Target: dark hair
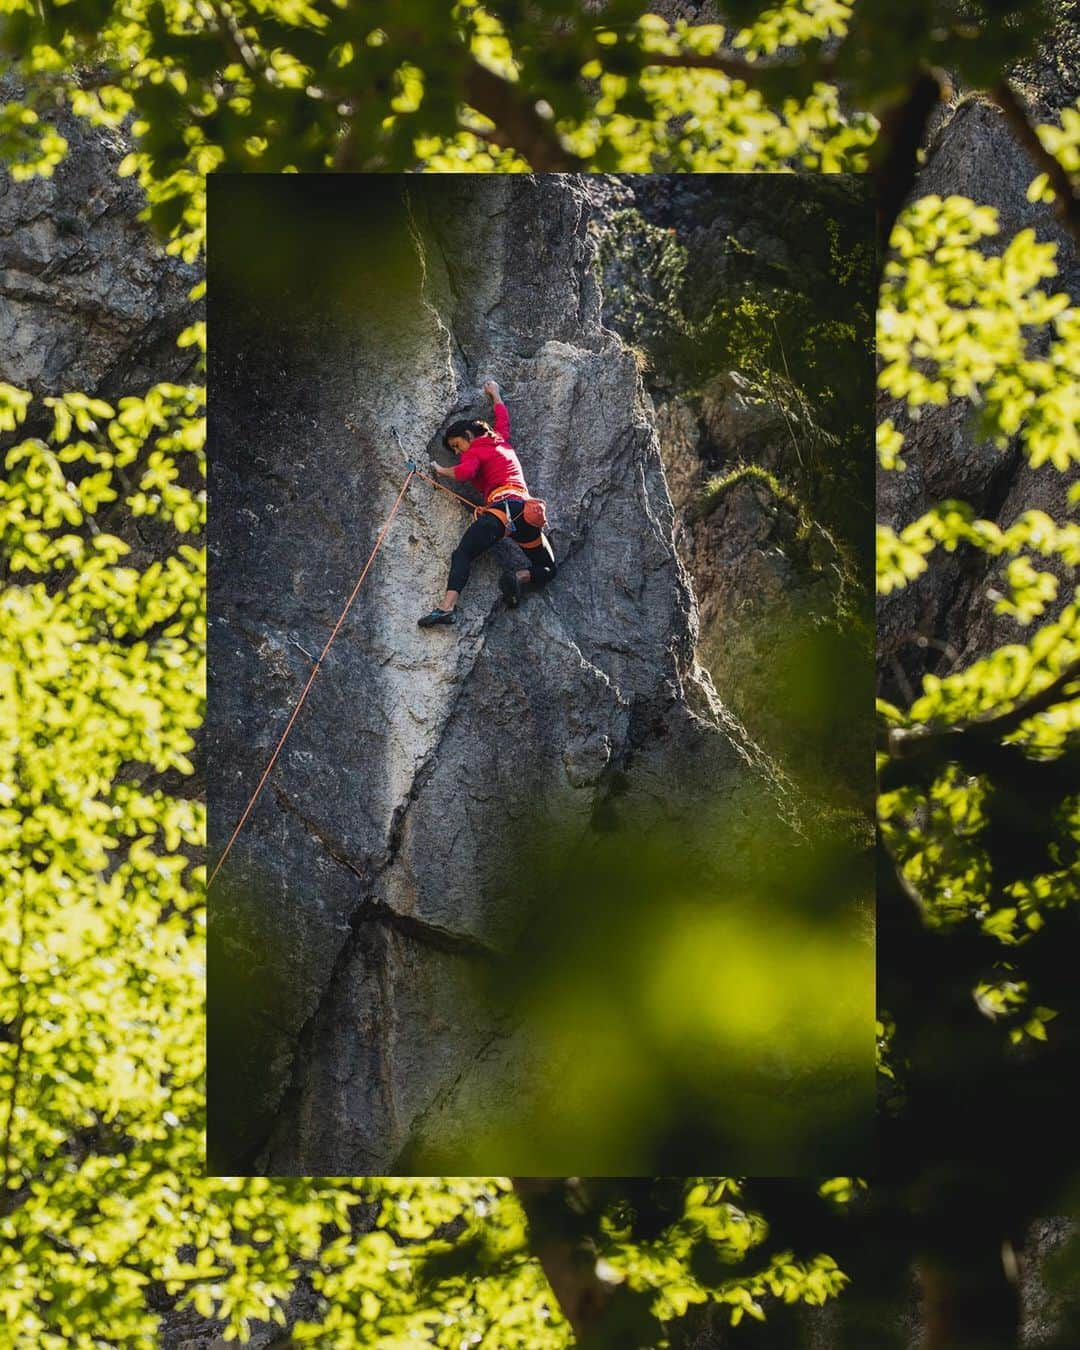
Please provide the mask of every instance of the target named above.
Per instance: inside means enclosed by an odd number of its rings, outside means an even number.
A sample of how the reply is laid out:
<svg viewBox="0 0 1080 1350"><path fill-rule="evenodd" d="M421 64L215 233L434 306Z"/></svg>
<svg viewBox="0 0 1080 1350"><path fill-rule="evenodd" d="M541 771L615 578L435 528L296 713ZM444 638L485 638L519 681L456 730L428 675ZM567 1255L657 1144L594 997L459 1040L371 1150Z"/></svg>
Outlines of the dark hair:
<svg viewBox="0 0 1080 1350"><path fill-rule="evenodd" d="M443 435L443 443L447 450L451 448L449 443L451 438L462 437L471 440L482 435L493 435L493 430L489 424L479 419L469 419L454 422L446 430Z"/></svg>

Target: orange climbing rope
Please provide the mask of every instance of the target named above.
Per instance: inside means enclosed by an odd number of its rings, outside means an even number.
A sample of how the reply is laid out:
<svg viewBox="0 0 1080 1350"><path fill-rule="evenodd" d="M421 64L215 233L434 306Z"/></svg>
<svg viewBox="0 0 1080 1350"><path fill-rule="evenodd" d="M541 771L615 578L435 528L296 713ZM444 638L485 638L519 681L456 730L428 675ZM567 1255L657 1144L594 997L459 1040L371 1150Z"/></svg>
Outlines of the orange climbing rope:
<svg viewBox="0 0 1080 1350"><path fill-rule="evenodd" d="M338 633L385 538L413 477L420 478L463 503L471 512L476 510L476 503L449 488L416 468L411 467L358 579L302 691L279 741L241 817L207 881L207 891L213 883L250 814L278 758L300 710L331 646Z"/></svg>
<svg viewBox="0 0 1080 1350"><path fill-rule="evenodd" d="M463 495L446 487L436 479L430 477L418 469L414 471L415 475L461 502L471 511L475 511L478 504Z"/></svg>
<svg viewBox="0 0 1080 1350"><path fill-rule="evenodd" d="M351 607L397 512L412 478L418 471L410 470L354 587L321 653L295 706L282 735L240 819L207 882L207 891L213 883L251 812L278 758L292 727L323 662Z"/></svg>

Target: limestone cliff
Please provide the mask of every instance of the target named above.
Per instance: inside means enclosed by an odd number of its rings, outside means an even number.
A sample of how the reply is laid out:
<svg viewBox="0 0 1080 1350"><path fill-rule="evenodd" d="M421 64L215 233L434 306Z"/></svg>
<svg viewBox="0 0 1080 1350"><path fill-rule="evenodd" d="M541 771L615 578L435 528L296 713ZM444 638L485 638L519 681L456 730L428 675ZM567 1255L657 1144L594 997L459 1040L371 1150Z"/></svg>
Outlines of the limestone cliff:
<svg viewBox="0 0 1080 1350"><path fill-rule="evenodd" d="M672 538L673 512L634 357L601 322L587 183L558 177L355 182L320 201L320 248L340 248L330 269L297 267L291 240L274 289L245 272L242 245L211 248L211 638L210 791L215 857L240 814L405 475L403 449L425 461L451 416L482 412L481 380L501 381L532 490L550 502L559 573L549 589L509 612L497 596L497 557L477 565L454 630L418 631L415 618L442 593L448 555L468 518L455 501L415 483L212 898L211 1064L224 1107L211 1087L211 1134L220 1165L277 1172L385 1173L422 1128L426 1139L453 1128L458 1103L487 1114L552 1086L522 1028L492 1022L469 994L474 965L513 941L524 922L520 858L553 823L568 854L604 811L723 817L729 848L754 834L753 797L770 770L695 667L695 604ZM262 218L307 216L295 185L262 185ZM210 227L243 214L245 185L213 184Z"/></svg>

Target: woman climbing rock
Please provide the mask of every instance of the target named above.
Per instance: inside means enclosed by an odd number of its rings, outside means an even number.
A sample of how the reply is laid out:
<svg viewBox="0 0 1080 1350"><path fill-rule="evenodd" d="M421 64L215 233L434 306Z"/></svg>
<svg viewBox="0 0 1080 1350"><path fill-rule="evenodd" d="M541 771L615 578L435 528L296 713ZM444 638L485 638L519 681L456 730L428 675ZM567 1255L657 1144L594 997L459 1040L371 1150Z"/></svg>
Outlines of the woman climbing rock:
<svg viewBox="0 0 1080 1350"><path fill-rule="evenodd" d="M432 463L432 470L441 477L473 482L483 495L485 505L477 509L476 517L452 555L447 589L441 604L419 619L420 627L456 623L456 603L467 581L474 560L504 537L509 537L524 550L529 568L505 571L500 578L500 588L510 607L517 606L524 584L544 585L555 575L556 565L551 544L544 532L543 502L530 497L519 459L509 443L510 421L496 382L488 380L483 387L493 403L494 427L475 418L450 424L443 436L445 446L460 458L452 468Z"/></svg>

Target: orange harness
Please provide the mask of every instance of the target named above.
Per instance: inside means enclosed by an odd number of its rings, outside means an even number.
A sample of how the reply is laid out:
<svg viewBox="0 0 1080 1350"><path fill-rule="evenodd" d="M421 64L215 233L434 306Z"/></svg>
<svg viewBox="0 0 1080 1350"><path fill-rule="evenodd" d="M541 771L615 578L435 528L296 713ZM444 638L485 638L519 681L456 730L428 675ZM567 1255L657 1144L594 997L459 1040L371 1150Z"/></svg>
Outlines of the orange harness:
<svg viewBox="0 0 1080 1350"><path fill-rule="evenodd" d="M492 514L503 523L505 536L517 535L508 506L501 508L491 504L508 497L516 497L525 501L522 517L526 523L542 530L546 522L546 513L545 504L542 499L535 498L515 487L507 485L492 490L486 498L488 505L474 508L474 519L479 519L482 514ZM522 549L530 549L542 546L543 541L542 537L528 543L516 538L514 540Z"/></svg>

